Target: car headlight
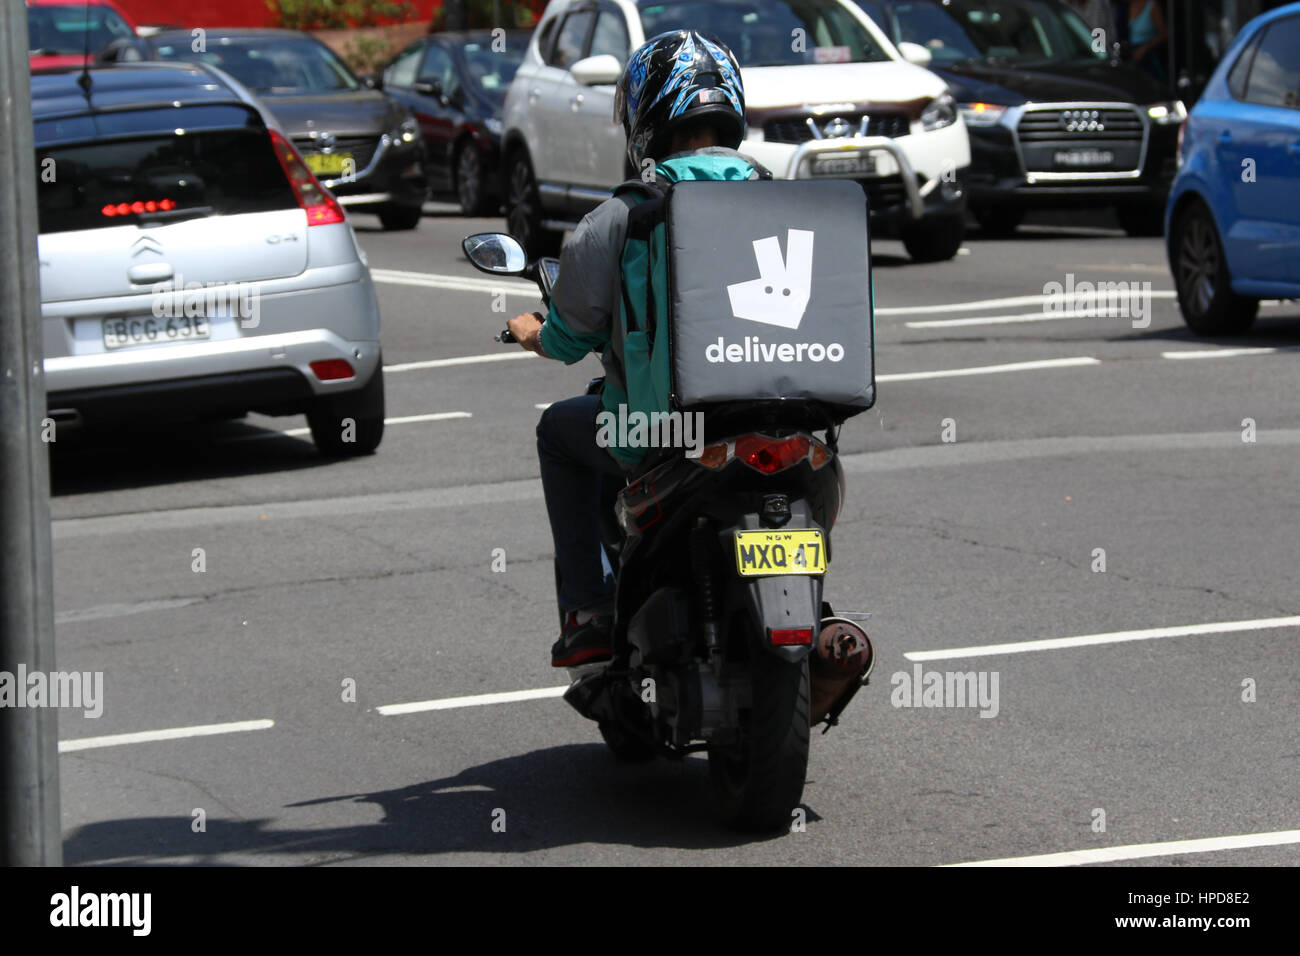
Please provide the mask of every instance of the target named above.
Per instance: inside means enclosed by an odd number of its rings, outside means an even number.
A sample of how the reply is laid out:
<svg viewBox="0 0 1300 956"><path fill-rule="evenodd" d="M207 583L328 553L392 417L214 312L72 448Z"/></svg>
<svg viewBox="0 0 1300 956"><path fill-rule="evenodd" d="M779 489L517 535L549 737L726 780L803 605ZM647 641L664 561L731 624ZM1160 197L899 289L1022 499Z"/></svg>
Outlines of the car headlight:
<svg viewBox="0 0 1300 956"><path fill-rule="evenodd" d="M415 141L419 135L419 127L416 119L412 116L408 116L399 126L394 134L394 138L401 142L410 143Z"/></svg>
<svg viewBox="0 0 1300 956"><path fill-rule="evenodd" d="M489 117L484 120L484 126L488 132L495 136L502 135L504 128L504 123L500 118L494 117Z"/></svg>
<svg viewBox="0 0 1300 956"><path fill-rule="evenodd" d="M959 107L962 118L969 127L990 127L998 124L1006 111L1006 106L981 102L961 103Z"/></svg>
<svg viewBox="0 0 1300 956"><path fill-rule="evenodd" d="M944 93L929 104L921 114L920 120L924 130L929 131L941 129L956 122L957 116L955 101L950 94Z"/></svg>
<svg viewBox="0 0 1300 956"><path fill-rule="evenodd" d="M1182 123L1187 117L1187 110L1181 99L1169 102L1154 104L1148 107L1147 114L1157 125L1173 125Z"/></svg>

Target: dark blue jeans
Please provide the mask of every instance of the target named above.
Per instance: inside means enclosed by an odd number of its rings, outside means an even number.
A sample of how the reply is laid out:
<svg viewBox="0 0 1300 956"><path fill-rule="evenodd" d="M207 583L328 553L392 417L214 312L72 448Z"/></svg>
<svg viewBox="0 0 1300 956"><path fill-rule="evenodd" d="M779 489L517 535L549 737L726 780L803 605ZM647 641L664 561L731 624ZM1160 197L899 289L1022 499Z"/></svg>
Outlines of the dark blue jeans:
<svg viewBox="0 0 1300 956"><path fill-rule="evenodd" d="M558 602L562 613L609 604L615 591L612 574L608 573L600 533L600 510L605 476L625 474L606 449L596 445L596 416L602 407L600 395L585 395L558 402L545 409L537 426L538 451L541 477L553 537L559 581Z"/></svg>

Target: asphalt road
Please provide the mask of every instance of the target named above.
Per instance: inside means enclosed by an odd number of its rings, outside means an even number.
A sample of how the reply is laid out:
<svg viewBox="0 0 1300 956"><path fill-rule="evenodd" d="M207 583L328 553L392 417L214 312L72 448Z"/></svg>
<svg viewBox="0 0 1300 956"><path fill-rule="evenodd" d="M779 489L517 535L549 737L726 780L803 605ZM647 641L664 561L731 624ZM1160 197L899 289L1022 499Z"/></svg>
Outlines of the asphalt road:
<svg viewBox="0 0 1300 956"><path fill-rule="evenodd" d="M807 828L767 840L734 835L711 820L704 759L627 768L610 760L595 730L555 696L566 679L548 665L554 630L551 555L532 437L539 406L578 393L599 365L591 358L575 369L501 349L491 279L474 272L458 251L460 236L500 226L432 206L417 233L382 233L373 217L355 217L382 299L389 429L376 456L340 464L320 461L299 419L263 419L98 436L62 435L52 450L58 669L104 672L103 716L60 711L62 809L67 863L947 864L1084 851L1069 862L1215 865L1300 864L1300 606L1296 584L1300 555L1300 305L1265 305L1255 332L1238 342L1195 340L1179 320L1160 240L1127 238L1100 215L1029 226L1011 241L972 237L952 263L914 266L894 240L875 243L879 404L844 428L849 487L826 592L836 606L868 611L879 658L873 679L830 734L815 737L805 797ZM1150 288L1150 319L1067 315L1043 321L1045 289L1071 279ZM983 707L896 706L916 672L973 672L998 694ZM210 725L215 734L123 741L98 738ZM535 307L537 297L508 282L507 314ZM440 708L385 714L380 707L440 700ZM453 699L534 690L526 699ZM506 570L492 571L493 549L504 549Z"/></svg>

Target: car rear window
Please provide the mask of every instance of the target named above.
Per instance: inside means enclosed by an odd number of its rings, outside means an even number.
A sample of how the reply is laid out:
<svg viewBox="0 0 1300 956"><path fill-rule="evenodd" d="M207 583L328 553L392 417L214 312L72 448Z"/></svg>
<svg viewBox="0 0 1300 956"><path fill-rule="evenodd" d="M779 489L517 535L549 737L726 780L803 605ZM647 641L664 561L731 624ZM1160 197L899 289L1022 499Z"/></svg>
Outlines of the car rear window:
<svg viewBox="0 0 1300 956"><path fill-rule="evenodd" d="M39 225L42 234L134 223L160 222L199 215L229 215L298 207L298 203L274 152L267 130L258 123L235 129L197 129L183 124L186 118L171 110L168 117L174 128L145 135L128 135L132 127L150 127L150 121L140 115L114 114L95 117L101 127L107 120L117 128L119 135L88 142L41 144L36 149Z"/></svg>

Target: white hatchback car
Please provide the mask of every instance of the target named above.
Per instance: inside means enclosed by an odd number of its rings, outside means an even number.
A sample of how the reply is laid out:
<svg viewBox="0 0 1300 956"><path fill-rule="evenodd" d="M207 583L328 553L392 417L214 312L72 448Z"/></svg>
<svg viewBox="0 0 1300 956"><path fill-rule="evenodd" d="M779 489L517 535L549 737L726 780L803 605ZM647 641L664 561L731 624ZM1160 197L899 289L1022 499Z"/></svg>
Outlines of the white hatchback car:
<svg viewBox="0 0 1300 956"><path fill-rule="evenodd" d="M361 250L337 200L319 184L275 121L244 88L218 69L198 64L136 64L89 70L85 91L73 72L32 76L32 90L38 191L40 283L48 414L55 422L105 423L236 416L252 410L270 414L306 413L317 448L329 456L371 453L384 433L384 401L377 298Z"/></svg>
<svg viewBox="0 0 1300 956"><path fill-rule="evenodd" d="M896 47L853 2L837 0L552 0L545 10L507 96L504 112L503 181L508 228L534 256L554 253L563 232L610 195L608 190L633 174L626 157L624 130L613 119L614 86L631 51L656 34L684 28L719 37L732 50L742 68L749 132L740 149L783 178L848 178L862 182L873 220L895 223L911 256L925 262L954 257L964 237L965 200L962 179L971 159L966 128L943 81L921 65L929 62L929 50L909 43Z"/></svg>

